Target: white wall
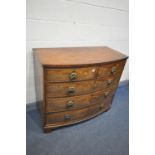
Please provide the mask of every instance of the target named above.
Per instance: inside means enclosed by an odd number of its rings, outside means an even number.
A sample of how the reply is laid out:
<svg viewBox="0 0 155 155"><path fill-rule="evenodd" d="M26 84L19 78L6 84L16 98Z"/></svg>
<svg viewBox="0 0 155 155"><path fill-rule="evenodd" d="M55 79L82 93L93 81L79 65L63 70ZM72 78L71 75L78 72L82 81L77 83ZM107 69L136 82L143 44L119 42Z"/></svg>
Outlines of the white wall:
<svg viewBox="0 0 155 155"><path fill-rule="evenodd" d="M33 67L32 48L41 47L54 47L87 46L101 46L105 45L120 51L128 56L128 13L128 0L27 0L27 103L35 102L35 97L34 78ZM128 79L128 62L123 73L121 80L125 80Z"/></svg>

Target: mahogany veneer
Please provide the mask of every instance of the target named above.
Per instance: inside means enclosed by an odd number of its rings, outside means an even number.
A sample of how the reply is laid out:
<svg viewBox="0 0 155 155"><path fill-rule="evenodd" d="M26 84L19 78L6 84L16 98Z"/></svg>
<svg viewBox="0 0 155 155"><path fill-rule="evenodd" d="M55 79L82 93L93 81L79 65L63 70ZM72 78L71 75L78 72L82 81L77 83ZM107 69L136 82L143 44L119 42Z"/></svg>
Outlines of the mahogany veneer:
<svg viewBox="0 0 155 155"><path fill-rule="evenodd" d="M123 70L127 59L127 56L107 47L78 47L74 48L39 48L33 49L34 51L35 73L36 97L38 108L42 117L42 121L43 127L44 132L49 132L53 129L58 127L72 124L80 122L94 117L103 112L107 111L111 106L113 97L117 88Z"/></svg>

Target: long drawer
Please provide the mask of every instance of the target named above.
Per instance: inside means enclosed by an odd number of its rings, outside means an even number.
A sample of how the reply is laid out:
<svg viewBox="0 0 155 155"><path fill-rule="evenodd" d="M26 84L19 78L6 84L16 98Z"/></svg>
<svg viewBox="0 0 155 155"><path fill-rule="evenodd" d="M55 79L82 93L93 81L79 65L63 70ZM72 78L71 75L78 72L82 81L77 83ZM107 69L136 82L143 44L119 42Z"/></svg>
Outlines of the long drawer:
<svg viewBox="0 0 155 155"><path fill-rule="evenodd" d="M46 101L46 113L53 112L63 111L76 109L80 108L84 108L84 107L98 103L100 103L105 100L108 96L112 96L116 88L116 85L113 86L108 88L102 91L99 91L92 93L84 95L70 97L54 98L47 98Z"/></svg>
<svg viewBox="0 0 155 155"><path fill-rule="evenodd" d="M110 105L111 104L112 96L110 96L105 99L105 100L100 102L100 103L95 104L88 107L83 108L78 110L72 110L61 112L49 114L46 115L46 125L50 125L54 124L56 125L64 123L65 124L74 122L79 121L81 121L91 117L101 112L106 110Z"/></svg>
<svg viewBox="0 0 155 155"><path fill-rule="evenodd" d="M72 68L60 68L62 69L46 68L45 71L45 81L54 82L60 82L75 81L88 80L103 77L113 75L122 70L124 66L125 62L126 61L119 61L108 64L105 64L97 66L90 67Z"/></svg>
<svg viewBox="0 0 155 155"><path fill-rule="evenodd" d="M117 84L120 78L121 73L120 72L114 76L111 76L104 78L93 80L82 81L76 82L57 83L47 83L45 88L46 90L46 97L64 97L80 95L91 93L93 92L102 90L110 86Z"/></svg>

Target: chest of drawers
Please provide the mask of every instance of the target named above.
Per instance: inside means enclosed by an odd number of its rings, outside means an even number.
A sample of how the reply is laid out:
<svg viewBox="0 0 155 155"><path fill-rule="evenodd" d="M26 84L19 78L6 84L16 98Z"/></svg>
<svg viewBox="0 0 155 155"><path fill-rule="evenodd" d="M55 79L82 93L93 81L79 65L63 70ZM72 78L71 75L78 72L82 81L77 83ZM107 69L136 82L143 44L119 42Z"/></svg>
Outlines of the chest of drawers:
<svg viewBox="0 0 155 155"><path fill-rule="evenodd" d="M108 47L78 47L76 48L40 48L34 49L34 64L35 78L36 94L37 106L39 110L41 115L43 128L44 132L49 132L53 129L59 127L76 123L87 120L96 116L108 110L111 106L113 97L115 93L117 87L125 64L128 57Z"/></svg>

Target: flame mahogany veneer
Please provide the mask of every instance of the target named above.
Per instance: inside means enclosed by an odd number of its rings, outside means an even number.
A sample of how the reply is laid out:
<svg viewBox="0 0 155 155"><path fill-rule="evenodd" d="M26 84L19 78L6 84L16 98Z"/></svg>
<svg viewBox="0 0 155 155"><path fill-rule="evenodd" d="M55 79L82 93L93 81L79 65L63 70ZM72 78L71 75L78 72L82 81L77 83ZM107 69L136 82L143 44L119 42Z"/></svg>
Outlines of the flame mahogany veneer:
<svg viewBox="0 0 155 155"><path fill-rule="evenodd" d="M87 120L96 116L108 110L111 106L113 97L117 88L119 81L127 59L127 56L107 47L75 47L73 48L38 48L34 49L34 58L35 78L36 94L37 106L39 110L41 115L43 128L44 132L49 132L53 129L59 127L76 123Z"/></svg>

